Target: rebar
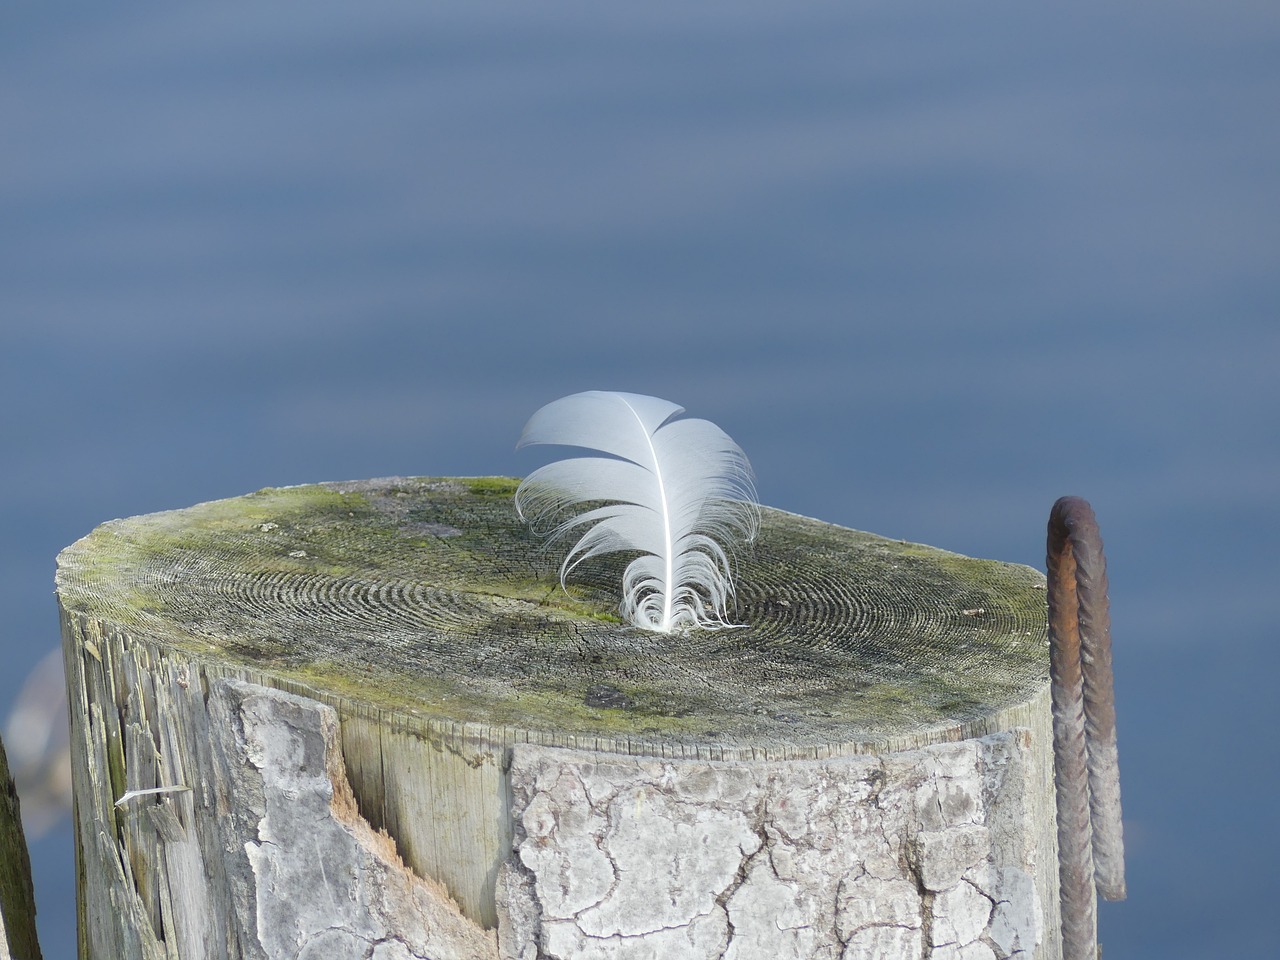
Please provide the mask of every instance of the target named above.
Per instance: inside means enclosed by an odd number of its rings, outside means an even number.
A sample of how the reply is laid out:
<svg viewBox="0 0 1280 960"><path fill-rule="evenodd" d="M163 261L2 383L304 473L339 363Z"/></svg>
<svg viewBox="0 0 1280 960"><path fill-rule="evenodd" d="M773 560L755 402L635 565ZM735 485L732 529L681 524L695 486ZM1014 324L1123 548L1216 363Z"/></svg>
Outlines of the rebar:
<svg viewBox="0 0 1280 960"><path fill-rule="evenodd" d="M1094 960L1097 956L1096 892L1107 901L1125 898L1124 866L1106 562L1096 519L1088 502L1078 497L1062 497L1053 505L1048 526L1047 551L1050 660L1053 709L1063 960Z"/></svg>

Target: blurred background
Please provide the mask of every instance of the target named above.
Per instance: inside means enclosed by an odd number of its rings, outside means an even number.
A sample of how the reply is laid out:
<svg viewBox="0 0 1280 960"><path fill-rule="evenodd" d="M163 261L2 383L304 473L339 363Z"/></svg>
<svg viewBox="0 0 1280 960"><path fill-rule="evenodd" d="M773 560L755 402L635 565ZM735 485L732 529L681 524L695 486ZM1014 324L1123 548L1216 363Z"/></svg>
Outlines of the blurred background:
<svg viewBox="0 0 1280 960"><path fill-rule="evenodd" d="M9 4L0 13L0 715L24 788L46 957L73 955L74 882L69 828L57 815L59 739L58 621L52 589L55 554L103 521L286 484L404 474L521 474L531 467L512 447L527 416L546 401L585 388L663 395L722 425L750 454L766 504L889 536L1043 568L1045 519L1059 494L1085 495L1098 512L1110 559L1130 900L1100 909L1107 958L1266 956L1274 950L1277 746L1280 429L1280 122L1280 6L1258 2L1071 5L723 2L427 4L381 0L359 4Z"/></svg>

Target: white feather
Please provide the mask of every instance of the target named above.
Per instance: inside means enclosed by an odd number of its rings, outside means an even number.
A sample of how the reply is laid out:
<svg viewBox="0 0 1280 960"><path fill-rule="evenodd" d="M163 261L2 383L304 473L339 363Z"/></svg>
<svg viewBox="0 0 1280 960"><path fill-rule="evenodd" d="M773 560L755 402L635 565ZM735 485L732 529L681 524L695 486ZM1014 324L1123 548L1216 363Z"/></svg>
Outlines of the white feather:
<svg viewBox="0 0 1280 960"><path fill-rule="evenodd" d="M760 522L751 469L742 449L716 425L703 419L672 419L685 411L674 403L644 395L591 391L565 397L540 408L528 421L517 445L550 444L588 448L609 455L576 457L551 463L531 473L516 491L516 511L537 529L551 520L551 535L558 536L589 526L563 560L560 572L562 585L575 566L588 558L615 551L640 551L624 571L620 611L634 625L663 633L690 626L727 627L726 607L734 592L730 559L738 539L753 540Z"/></svg>

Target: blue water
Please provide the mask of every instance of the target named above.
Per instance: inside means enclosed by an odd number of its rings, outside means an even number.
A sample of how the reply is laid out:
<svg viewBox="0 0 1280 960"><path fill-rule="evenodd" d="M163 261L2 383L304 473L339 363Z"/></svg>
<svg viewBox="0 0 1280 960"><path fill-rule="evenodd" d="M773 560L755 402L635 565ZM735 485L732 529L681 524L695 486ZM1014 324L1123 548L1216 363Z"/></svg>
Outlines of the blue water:
<svg viewBox="0 0 1280 960"><path fill-rule="evenodd" d="M1089 497L1103 525L1111 571L1130 901L1101 909L1108 958L1269 956L1280 833L1276 826L1279 525L1273 498L1280 485L1280 123L1280 6L1176 1L1051 9L1009 2L916 6L882 3L421 4L15 5L0 12L0 597L0 715L58 631L51 581L55 553L102 521L282 484L396 474L518 474L530 466L511 450L526 416L545 401L583 388L623 389L665 396L722 425L751 455L764 502L838 523L976 555L1042 565L1044 520L1059 494ZM72 955L70 835L64 828L34 844L46 956Z"/></svg>

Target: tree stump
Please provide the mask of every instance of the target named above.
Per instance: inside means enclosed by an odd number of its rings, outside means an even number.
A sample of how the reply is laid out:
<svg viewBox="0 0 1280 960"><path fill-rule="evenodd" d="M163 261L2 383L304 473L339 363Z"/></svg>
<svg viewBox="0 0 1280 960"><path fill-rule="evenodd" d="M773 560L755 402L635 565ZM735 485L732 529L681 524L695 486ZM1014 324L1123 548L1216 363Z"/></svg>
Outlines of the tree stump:
<svg viewBox="0 0 1280 960"><path fill-rule="evenodd" d="M61 554L57 578L72 715L82 956L98 958L682 958L1058 958L1058 916L1044 578L1031 568L974 559L765 509L759 541L739 562L736 629L653 635L618 620L616 587L625 558L602 558L579 567L565 592L558 583L558 555L525 529L512 510L513 479L393 479L286 488L105 524Z"/></svg>

